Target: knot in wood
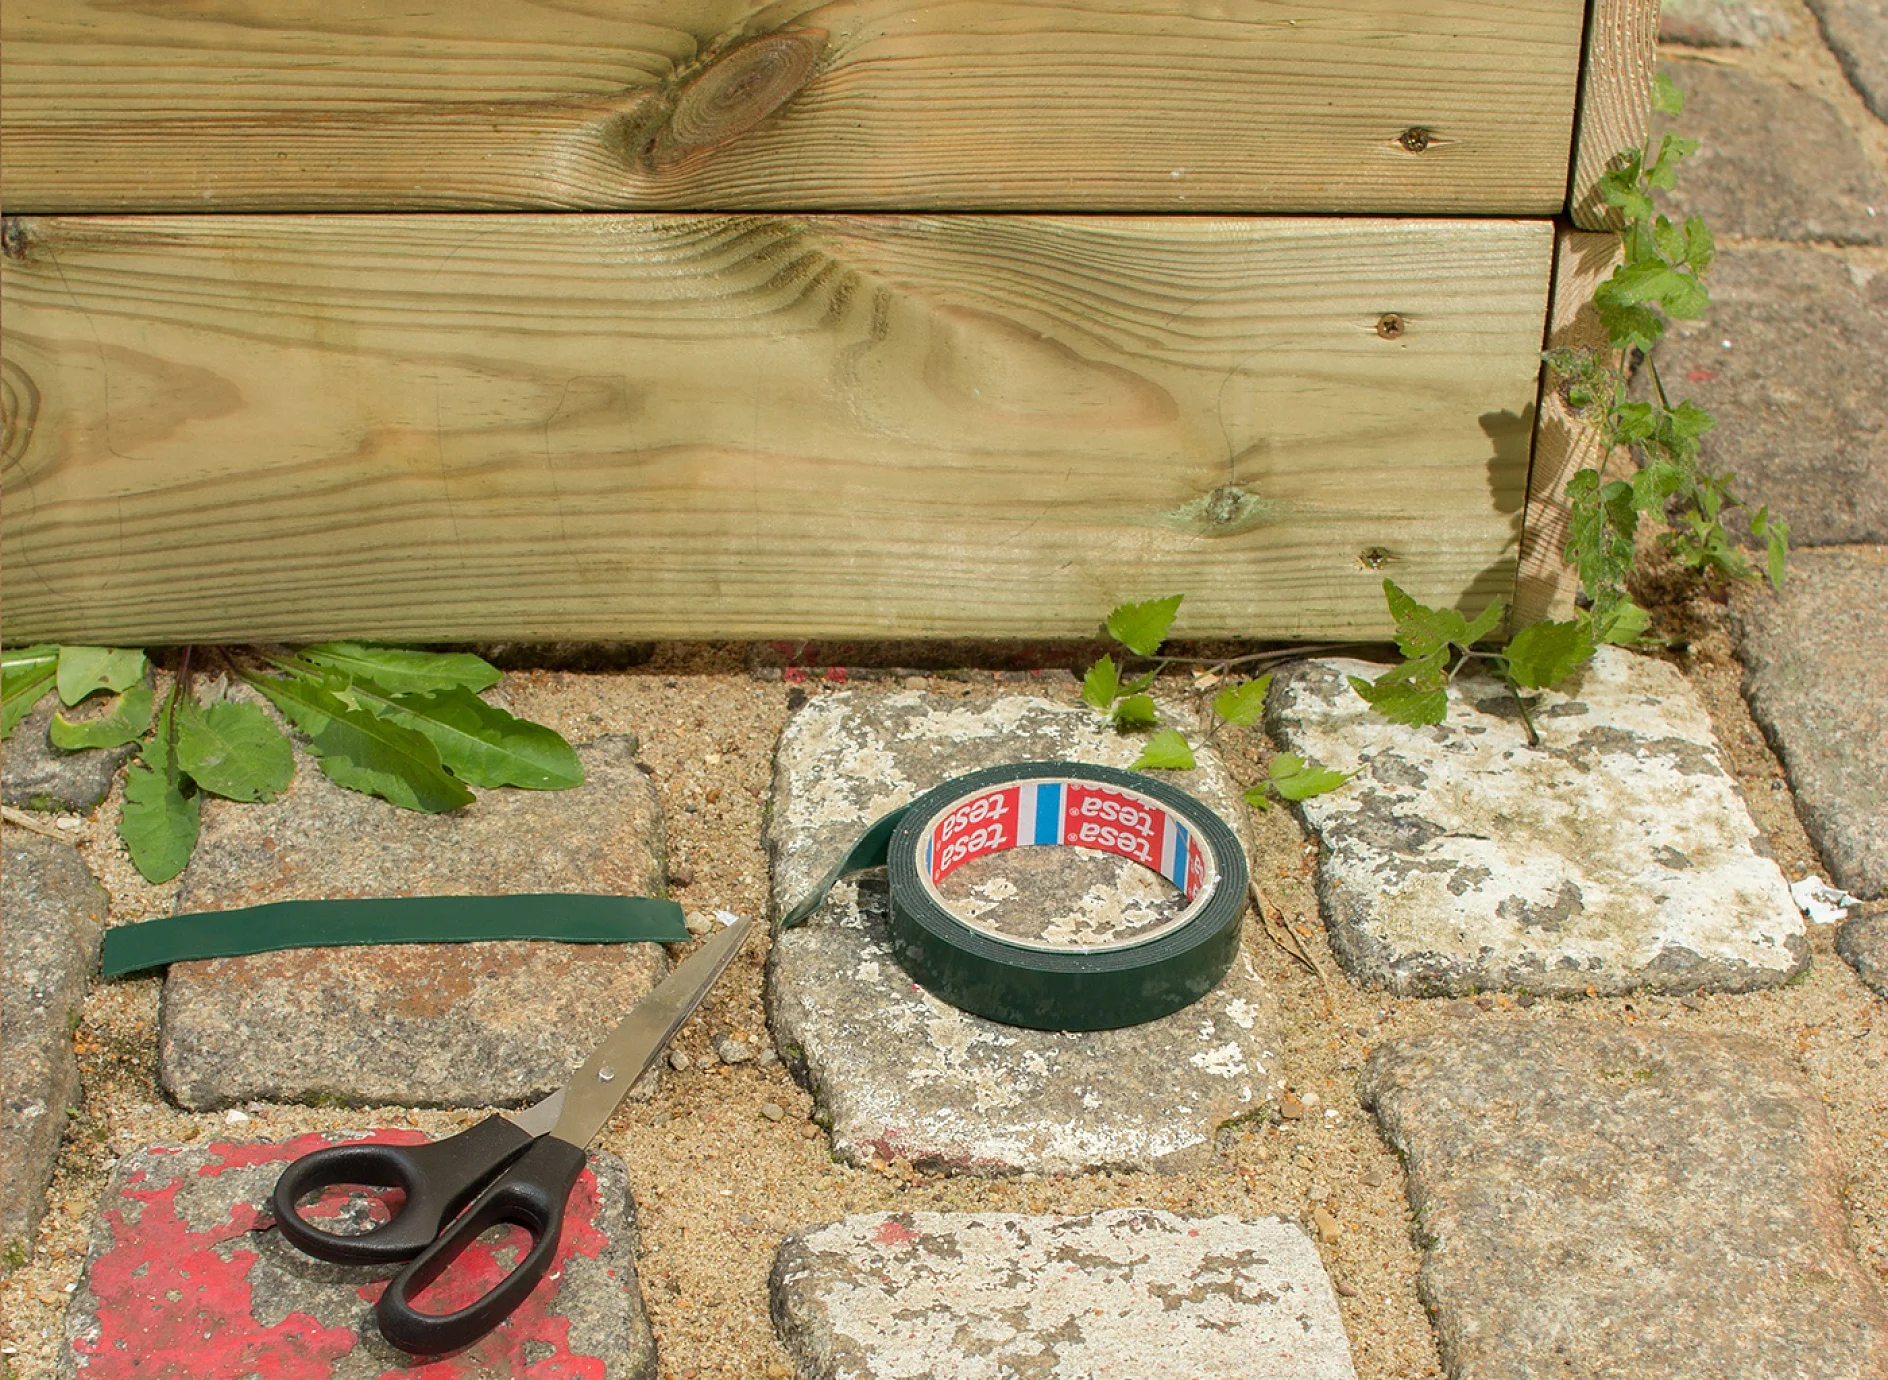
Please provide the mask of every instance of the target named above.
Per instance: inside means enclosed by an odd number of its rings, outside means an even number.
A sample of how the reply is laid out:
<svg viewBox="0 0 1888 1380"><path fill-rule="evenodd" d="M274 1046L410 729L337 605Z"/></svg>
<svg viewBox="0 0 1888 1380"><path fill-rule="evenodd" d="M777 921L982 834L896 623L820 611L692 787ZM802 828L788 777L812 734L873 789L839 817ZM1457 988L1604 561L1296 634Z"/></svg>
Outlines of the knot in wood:
<svg viewBox="0 0 1888 1380"><path fill-rule="evenodd" d="M759 36L732 45L686 82L675 95L668 119L647 148L649 160L659 170L748 133L791 100L808 81L828 39L820 30L795 30Z"/></svg>
<svg viewBox="0 0 1888 1380"><path fill-rule="evenodd" d="M1422 153L1430 146L1433 137L1431 131L1420 126L1413 126L1404 130L1397 140L1401 147L1412 153Z"/></svg>

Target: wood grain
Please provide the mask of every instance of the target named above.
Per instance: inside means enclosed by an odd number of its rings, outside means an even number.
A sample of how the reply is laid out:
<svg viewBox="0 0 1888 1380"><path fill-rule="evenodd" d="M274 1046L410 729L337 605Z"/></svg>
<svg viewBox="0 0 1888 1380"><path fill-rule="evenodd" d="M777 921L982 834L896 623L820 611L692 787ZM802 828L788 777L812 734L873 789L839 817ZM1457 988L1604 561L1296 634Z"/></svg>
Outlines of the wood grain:
<svg viewBox="0 0 1888 1380"><path fill-rule="evenodd" d="M624 0L604 6L556 0L464 0L432 7L364 0L7 0L3 17L0 195L12 212L543 208L1278 211L1553 215L1564 204L1585 7L1583 0L1098 0L777 0Z"/></svg>
<svg viewBox="0 0 1888 1380"><path fill-rule="evenodd" d="M1570 408L1550 372L1544 369L1527 492L1526 515L1512 602L1514 626L1572 616L1579 587L1577 575L1564 559L1569 513L1563 492L1575 471L1602 464L1602 437ZM1564 229L1558 232L1547 347L1610 351L1609 337L1590 301L1595 287L1611 274L1621 254L1617 235Z"/></svg>
<svg viewBox="0 0 1888 1380"><path fill-rule="evenodd" d="M1586 230L1618 229L1622 224L1616 211L1599 199L1598 180L1621 150L1644 145L1649 125L1651 85L1655 71L1659 12L1659 0L1592 0L1580 93L1568 207L1575 226Z"/></svg>
<svg viewBox="0 0 1888 1380"><path fill-rule="evenodd" d="M1383 574L1430 602L1480 604L1512 586L1551 254L1549 222L1198 218L567 215L34 218L15 222L2 281L14 403L5 476L6 637L131 644L361 635L395 639L1087 635L1115 602L1184 590L1186 633L1315 636L1384 632Z"/></svg>

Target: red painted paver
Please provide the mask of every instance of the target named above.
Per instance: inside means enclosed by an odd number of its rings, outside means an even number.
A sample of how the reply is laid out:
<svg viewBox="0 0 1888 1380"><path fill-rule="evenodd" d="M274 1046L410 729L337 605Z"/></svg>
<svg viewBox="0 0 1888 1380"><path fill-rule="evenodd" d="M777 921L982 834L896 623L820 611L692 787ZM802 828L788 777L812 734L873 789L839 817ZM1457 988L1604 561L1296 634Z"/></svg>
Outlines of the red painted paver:
<svg viewBox="0 0 1888 1380"><path fill-rule="evenodd" d="M314 1133L288 1141L149 1148L122 1159L99 1206L84 1278L70 1308L64 1374L110 1380L214 1380L261 1375L277 1380L414 1380L527 1377L531 1380L639 1380L654 1373L654 1355L634 1266L635 1228L624 1168L613 1156L593 1157L572 1194L555 1261L548 1276L510 1318L471 1347L441 1358L410 1358L381 1340L371 1316L390 1271L317 1262L275 1232L267 1198L283 1165L301 1153L349 1139L411 1144L425 1138L414 1131L384 1130L352 1136ZM497 1283L530 1242L522 1228L477 1243L418 1302L431 1312L462 1306ZM337 1186L304 1213L311 1217L384 1219L390 1205L370 1190Z"/></svg>

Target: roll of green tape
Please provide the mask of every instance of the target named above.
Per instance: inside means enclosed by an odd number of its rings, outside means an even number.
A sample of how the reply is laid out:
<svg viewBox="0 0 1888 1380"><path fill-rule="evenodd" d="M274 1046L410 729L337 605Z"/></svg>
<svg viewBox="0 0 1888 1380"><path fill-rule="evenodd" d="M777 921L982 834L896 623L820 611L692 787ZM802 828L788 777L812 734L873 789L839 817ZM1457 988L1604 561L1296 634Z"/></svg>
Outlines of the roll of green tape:
<svg viewBox="0 0 1888 1380"><path fill-rule="evenodd" d="M1053 1030L1107 1029L1142 1023L1183 1009L1218 985L1237 955L1248 876L1244 852L1226 822L1198 800L1162 781L1123 770L1051 760L992 767L949 780L874 824L834 870L781 920L784 929L805 920L839 877L884 864L890 889L890 943L897 961L925 989L960 1009L1006 1024ZM953 911L938 887L965 863L1016 847L1075 846L1115 853L1165 876L1186 902L1177 913L1122 942L1062 943L1005 933Z"/></svg>

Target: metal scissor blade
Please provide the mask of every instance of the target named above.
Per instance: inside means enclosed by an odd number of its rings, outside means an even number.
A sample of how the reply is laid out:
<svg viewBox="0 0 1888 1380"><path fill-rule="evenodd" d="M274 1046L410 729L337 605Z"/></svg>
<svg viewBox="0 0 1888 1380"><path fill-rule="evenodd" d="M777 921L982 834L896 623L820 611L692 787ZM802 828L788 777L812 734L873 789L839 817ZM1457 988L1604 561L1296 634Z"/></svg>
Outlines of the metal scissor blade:
<svg viewBox="0 0 1888 1380"><path fill-rule="evenodd" d="M729 965L752 929L752 917L736 920L706 941L646 997L601 1043L563 1091L563 1106L549 1134L582 1147L606 1124L623 1096L641 1079Z"/></svg>

